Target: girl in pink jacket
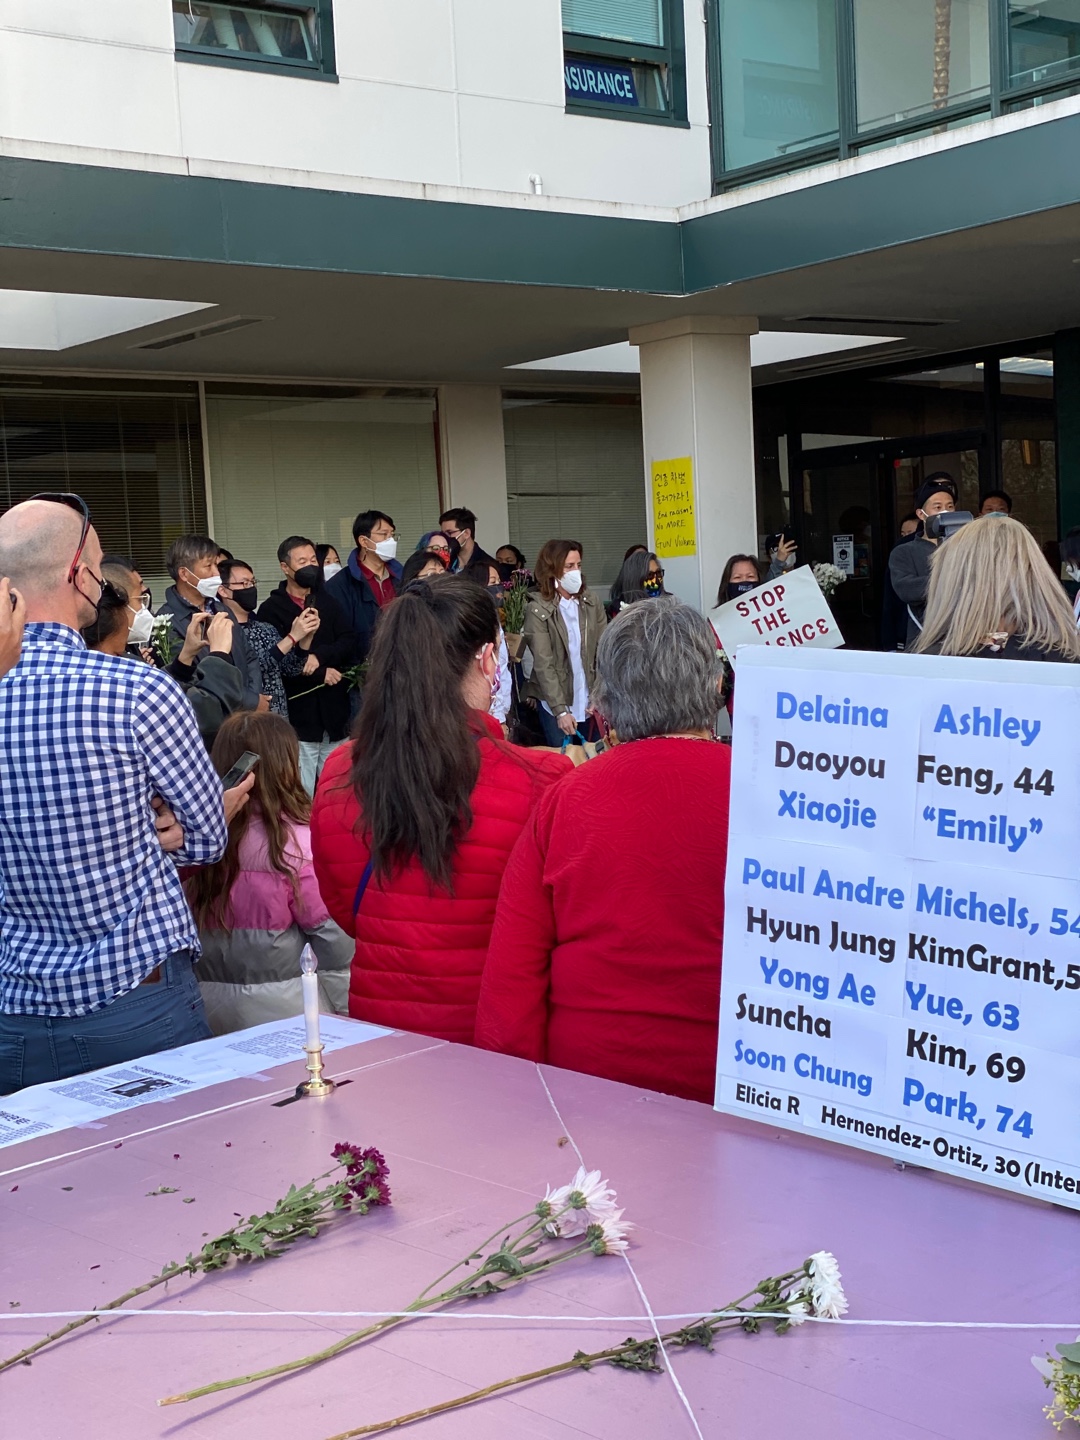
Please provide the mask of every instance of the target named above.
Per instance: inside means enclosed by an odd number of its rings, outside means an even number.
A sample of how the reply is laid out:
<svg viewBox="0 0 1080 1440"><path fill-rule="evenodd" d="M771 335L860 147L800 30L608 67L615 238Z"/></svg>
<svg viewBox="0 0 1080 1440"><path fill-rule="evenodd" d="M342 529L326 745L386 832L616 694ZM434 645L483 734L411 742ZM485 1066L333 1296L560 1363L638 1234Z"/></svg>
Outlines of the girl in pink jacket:
<svg viewBox="0 0 1080 1440"><path fill-rule="evenodd" d="M303 1013L299 957L308 943L318 958L323 1009L346 1014L353 942L329 917L313 871L309 825L310 802L300 780L298 741L290 725L278 715L248 711L233 714L219 730L210 758L223 776L246 750L259 755L250 801L231 821L226 853L218 863L189 872L185 888L200 931L202 954L196 969L211 1028L219 1034Z"/></svg>

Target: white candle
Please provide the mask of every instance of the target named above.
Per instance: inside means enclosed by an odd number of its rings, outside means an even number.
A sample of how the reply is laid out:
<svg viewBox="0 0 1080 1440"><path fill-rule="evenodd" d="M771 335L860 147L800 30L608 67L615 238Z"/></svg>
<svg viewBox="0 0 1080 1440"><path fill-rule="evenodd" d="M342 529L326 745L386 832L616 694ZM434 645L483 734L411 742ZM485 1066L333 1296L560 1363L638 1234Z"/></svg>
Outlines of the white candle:
<svg viewBox="0 0 1080 1440"><path fill-rule="evenodd" d="M316 958L308 945L304 950L301 960L301 973L305 1028L306 1032L305 1045L308 1050L312 1050L320 1046L319 1007L319 993Z"/></svg>

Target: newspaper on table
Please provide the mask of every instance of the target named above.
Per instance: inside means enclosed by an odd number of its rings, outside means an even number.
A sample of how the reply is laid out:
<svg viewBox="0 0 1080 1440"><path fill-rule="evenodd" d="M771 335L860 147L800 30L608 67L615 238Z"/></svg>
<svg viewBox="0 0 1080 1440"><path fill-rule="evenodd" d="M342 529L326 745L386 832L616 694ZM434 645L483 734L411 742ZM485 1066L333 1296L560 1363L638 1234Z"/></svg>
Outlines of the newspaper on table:
<svg viewBox="0 0 1080 1440"><path fill-rule="evenodd" d="M256 1074L277 1065L304 1058L305 1027L301 1016L259 1025L96 1071L27 1088L0 1099L0 1147L75 1126L92 1123L112 1114L154 1102L162 1102L218 1084ZM324 1013L320 1018L320 1035L326 1053L393 1033L385 1028Z"/></svg>

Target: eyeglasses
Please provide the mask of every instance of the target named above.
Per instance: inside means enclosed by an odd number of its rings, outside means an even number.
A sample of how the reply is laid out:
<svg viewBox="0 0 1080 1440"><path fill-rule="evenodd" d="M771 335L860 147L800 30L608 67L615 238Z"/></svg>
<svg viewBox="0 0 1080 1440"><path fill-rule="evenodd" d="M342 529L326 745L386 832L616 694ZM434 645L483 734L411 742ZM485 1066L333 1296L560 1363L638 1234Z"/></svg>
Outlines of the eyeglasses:
<svg viewBox="0 0 1080 1440"><path fill-rule="evenodd" d="M79 514L82 519L82 527L79 542L67 576L68 583L72 583L79 565L91 524L90 512L84 498L72 492L40 492L29 499L63 505Z"/></svg>

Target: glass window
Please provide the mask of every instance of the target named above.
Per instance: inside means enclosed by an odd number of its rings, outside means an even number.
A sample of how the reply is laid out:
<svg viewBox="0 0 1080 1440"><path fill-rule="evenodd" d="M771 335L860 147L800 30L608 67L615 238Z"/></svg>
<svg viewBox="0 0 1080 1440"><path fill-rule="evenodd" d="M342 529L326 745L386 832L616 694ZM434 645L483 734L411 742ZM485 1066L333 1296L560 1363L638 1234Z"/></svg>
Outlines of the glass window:
<svg viewBox="0 0 1080 1440"><path fill-rule="evenodd" d="M591 587L611 586L629 546L647 539L640 403L637 395L598 397L591 403L583 397L504 394L504 421L511 542L523 550L531 567L541 546L550 538L567 537L579 540L584 548L584 565Z"/></svg>
<svg viewBox="0 0 1080 1440"><path fill-rule="evenodd" d="M563 28L565 32L597 38L659 47L667 44L663 24L663 0L562 0Z"/></svg>
<svg viewBox="0 0 1080 1440"><path fill-rule="evenodd" d="M70 382L62 389L0 389L0 512L40 491L76 491L86 499L104 550L131 558L157 600L171 582L164 571L164 556L171 542L182 533L205 532L207 526L198 399L194 385L144 394L111 391L100 383Z"/></svg>
<svg viewBox="0 0 1080 1440"><path fill-rule="evenodd" d="M915 119L951 104L968 102L990 94L988 0L854 0L858 126L863 129Z"/></svg>
<svg viewBox="0 0 1080 1440"><path fill-rule="evenodd" d="M666 113L670 107L667 67L632 62L611 61L600 57L566 53L564 63L564 79L566 98L571 104L610 105L632 110Z"/></svg>
<svg viewBox="0 0 1080 1440"><path fill-rule="evenodd" d="M429 392L290 393L273 388L209 385L206 397L207 441L213 492L215 539L253 565L264 583L281 574L275 552L282 538L295 532L335 546L343 557L353 549L352 524L357 512L373 507L392 515L399 531L403 558L440 513L435 433L435 399Z"/></svg>
<svg viewBox="0 0 1080 1440"><path fill-rule="evenodd" d="M834 0L719 0L719 46L722 94L724 166L731 169L794 155L807 148L835 144L838 138L836 18Z"/></svg>
<svg viewBox="0 0 1080 1440"><path fill-rule="evenodd" d="M314 34L314 12L309 8L287 9L218 3L208 0L173 0L174 39L177 46L221 52L261 59L314 65L316 61Z"/></svg>
<svg viewBox="0 0 1080 1440"><path fill-rule="evenodd" d="M1038 84L1065 77L1080 68L1080 0L1009 0L1009 72L1012 85Z"/></svg>
<svg viewBox="0 0 1080 1440"><path fill-rule="evenodd" d="M609 117L685 121L685 84L679 64L682 52L681 10L675 9L672 0L562 0L562 17L565 40L564 77L567 109Z"/></svg>
<svg viewBox="0 0 1080 1440"><path fill-rule="evenodd" d="M1044 547L1058 537L1058 488L1056 463L1053 355L1048 351L1036 351L1000 359L1001 487L1012 497L1013 515L1027 525Z"/></svg>

